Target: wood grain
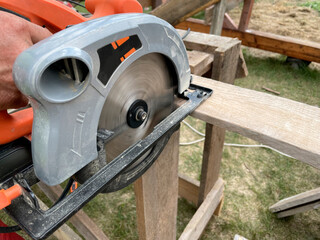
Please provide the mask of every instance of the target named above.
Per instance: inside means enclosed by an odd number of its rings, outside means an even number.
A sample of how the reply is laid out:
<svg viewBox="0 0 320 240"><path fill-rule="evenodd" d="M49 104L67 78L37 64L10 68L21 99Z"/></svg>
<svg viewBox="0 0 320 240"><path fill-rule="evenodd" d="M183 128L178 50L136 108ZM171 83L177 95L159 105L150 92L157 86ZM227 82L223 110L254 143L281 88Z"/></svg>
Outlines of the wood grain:
<svg viewBox="0 0 320 240"><path fill-rule="evenodd" d="M207 72L212 68L213 59L213 55L211 54L206 53L197 51L187 51L189 62L191 73L195 74L196 75L201 76Z"/></svg>
<svg viewBox="0 0 320 240"><path fill-rule="evenodd" d="M212 19L211 21L210 34L221 35L224 19L224 15L226 11L226 0L220 0L220 2L216 4L215 5L213 9Z"/></svg>
<svg viewBox="0 0 320 240"><path fill-rule="evenodd" d="M283 199L270 207L269 209L270 211L275 213L281 211L301 205L320 200L320 188L317 188L312 190L295 195L288 198Z"/></svg>
<svg viewBox="0 0 320 240"><path fill-rule="evenodd" d="M177 211L178 189L178 169L179 147L179 130L171 136L171 138L159 157L147 172L135 182L134 186L136 198L137 216L139 239L142 240L172 240L176 239L176 225Z"/></svg>
<svg viewBox="0 0 320 240"><path fill-rule="evenodd" d="M282 54L288 56L309 61L320 62L320 44L315 42L287 37L269 33L261 32L253 30L248 30L244 32L237 30L233 30L224 28L222 32L222 36L237 38L242 41L242 44L247 46L261 49ZM175 27L181 29L186 29L190 28L192 32L195 31L203 33L209 33L210 29L210 25L205 25L203 20L193 19L188 19L187 21L183 22Z"/></svg>
<svg viewBox="0 0 320 240"><path fill-rule="evenodd" d="M225 129L206 123L206 136L204 145L203 158L201 172L201 181L200 186L198 206L202 204L204 200L215 184L219 177L220 167L222 157L224 141L225 137Z"/></svg>
<svg viewBox="0 0 320 240"><path fill-rule="evenodd" d="M179 239L180 240L194 240L199 239L204 229L211 218L221 199L223 192L223 184L224 186L223 180L219 178L218 180L207 196L205 200L201 206L198 209L184 230Z"/></svg>
<svg viewBox="0 0 320 240"><path fill-rule="evenodd" d="M292 156L316 168L320 169L320 108L312 106L276 96L238 87L213 80L209 81L203 77L193 76L194 83L213 89L214 93L211 97L196 109L191 115L208 123L233 131L267 145Z"/></svg>
<svg viewBox="0 0 320 240"><path fill-rule="evenodd" d="M239 40L232 38L217 36L194 32L190 32L188 36L184 40L187 49L191 49L202 52L206 53L213 54L212 78L224 82L233 83L235 78L239 78L247 76L248 72L240 47L241 43ZM182 37L187 31L181 30L177 30Z"/></svg>
<svg viewBox="0 0 320 240"><path fill-rule="evenodd" d="M195 180L188 176L181 173L179 173L179 196L182 197L188 201L192 203L196 206L198 205L198 198L199 194L200 182L196 180Z"/></svg>

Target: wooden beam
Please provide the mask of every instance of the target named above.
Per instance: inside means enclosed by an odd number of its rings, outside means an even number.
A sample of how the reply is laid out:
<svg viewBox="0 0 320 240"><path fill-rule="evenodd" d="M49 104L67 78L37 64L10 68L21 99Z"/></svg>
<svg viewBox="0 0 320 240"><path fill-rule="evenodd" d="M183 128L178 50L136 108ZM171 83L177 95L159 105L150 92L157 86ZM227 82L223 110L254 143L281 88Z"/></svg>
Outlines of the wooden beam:
<svg viewBox="0 0 320 240"><path fill-rule="evenodd" d="M213 80L209 81L205 78L193 75L193 83L213 89L214 91L213 95L195 110L191 115L206 122L240 134L272 147L316 168L320 170L320 131L320 108L264 93L238 87Z"/></svg>
<svg viewBox="0 0 320 240"><path fill-rule="evenodd" d="M237 28L237 27L231 17L230 17L226 12L224 16L223 28L231 29L236 30Z"/></svg>
<svg viewBox="0 0 320 240"><path fill-rule="evenodd" d="M190 0L171 0L164 3L151 12L151 14L163 19L173 25L173 26L182 22L193 15L202 10L215 3L219 2L219 0L196 0L198 1Z"/></svg>
<svg viewBox="0 0 320 240"><path fill-rule="evenodd" d="M270 33L261 32L252 30L248 30L244 32L237 31L225 29L224 28L223 33L224 36L235 37L241 40L243 45L256 48L278 53L288 56L308 61L320 62L320 44L314 42L282 36Z"/></svg>
<svg viewBox="0 0 320 240"><path fill-rule="evenodd" d="M242 11L241 15L238 29L239 31L243 31L247 30L249 23L253 7L254 1L255 0L244 0L243 8Z"/></svg>
<svg viewBox="0 0 320 240"><path fill-rule="evenodd" d="M244 32L228 29L223 29L222 34L224 36L235 38L237 38L242 41L242 44L247 46L278 53L288 56L308 61L319 62L320 64L320 44L314 42L282 36L274 34L256 31L252 30L248 30ZM194 31L205 33L209 33L210 29L210 25L204 25L204 21L196 19L187 19L189 20L175 26L180 29L186 29L190 28L193 32Z"/></svg>
<svg viewBox="0 0 320 240"><path fill-rule="evenodd" d="M214 35L203 34L198 32L190 32L187 37L183 40L187 49L190 49L207 53L212 54L216 51L218 51L222 52L227 50L235 46L240 46L241 42L237 39L227 37L223 37ZM181 37L183 35L187 32L186 31L178 29L177 30Z"/></svg>
<svg viewBox="0 0 320 240"><path fill-rule="evenodd" d="M198 202L198 198L199 192L200 182L189 177L183 174L179 173L179 196L183 197L184 198L188 201L192 203L196 206L197 206Z"/></svg>
<svg viewBox="0 0 320 240"><path fill-rule="evenodd" d="M81 235L85 237L85 239L100 240L107 240L109 239L97 225L82 211L84 210L79 210L73 217L69 219L70 223L78 230ZM59 198L62 193L62 189L59 185L50 187L39 181L38 186L52 202L55 202Z"/></svg>
<svg viewBox="0 0 320 240"><path fill-rule="evenodd" d="M210 70L211 70L213 61L213 55L211 54L206 53L197 51L187 51L189 62L191 73L195 74L196 75L201 76Z"/></svg>
<svg viewBox="0 0 320 240"><path fill-rule="evenodd" d="M210 34L221 35L224 19L224 15L226 11L226 0L220 0L220 2L214 5L212 17L210 30Z"/></svg>
<svg viewBox="0 0 320 240"><path fill-rule="evenodd" d="M220 167L222 157L224 141L225 137L225 129L206 123L206 135L203 154L203 158L201 172L201 182L200 186L198 206L202 204L208 194L216 183L219 177Z"/></svg>
<svg viewBox="0 0 320 240"><path fill-rule="evenodd" d="M176 131L171 137L168 143L162 152L159 157L147 172L135 182L134 186L136 197L137 217L139 237L140 240L160 240L164 239L169 240L176 240L176 234L177 203L178 197L178 169L179 147L179 131Z"/></svg>
<svg viewBox="0 0 320 240"><path fill-rule="evenodd" d="M190 32L188 36L184 40L187 49L191 49L211 54L213 54L212 78L224 82L233 83L234 79L243 77L247 76L248 72L240 47L240 41L236 39L232 38L217 36L213 35L209 35L197 32ZM177 30L182 37L186 32L185 30L178 30ZM191 71L194 64L195 64L191 58Z"/></svg>
<svg viewBox="0 0 320 240"><path fill-rule="evenodd" d="M278 212L282 211L312 202L316 201L320 201L320 188L317 188L312 190L295 195L288 198L283 199L280 201L276 203L269 208L270 211L275 213Z"/></svg>
<svg viewBox="0 0 320 240"><path fill-rule="evenodd" d="M198 209L184 230L179 239L180 240L194 240L199 239L202 233L213 214L218 205L221 200L223 192L223 186L224 184L222 179L218 179L218 180L207 196L205 200L201 206Z"/></svg>

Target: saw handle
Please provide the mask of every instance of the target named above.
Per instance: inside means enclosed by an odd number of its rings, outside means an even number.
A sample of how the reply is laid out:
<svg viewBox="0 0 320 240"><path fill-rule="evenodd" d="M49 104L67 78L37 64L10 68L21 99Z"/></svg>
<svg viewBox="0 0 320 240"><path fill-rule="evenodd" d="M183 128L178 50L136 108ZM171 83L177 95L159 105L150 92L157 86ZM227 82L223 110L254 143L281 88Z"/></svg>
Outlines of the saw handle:
<svg viewBox="0 0 320 240"><path fill-rule="evenodd" d="M0 210L1 210L6 207L10 205L12 200L13 200L18 197L22 195L23 191L23 189L20 185L16 184L15 185L5 190L3 189L0 190Z"/></svg>
<svg viewBox="0 0 320 240"><path fill-rule="evenodd" d="M32 108L29 108L10 114L7 113L7 110L0 111L0 144L3 144L8 143L26 135L30 134L32 129L33 115L33 113Z"/></svg>
<svg viewBox="0 0 320 240"><path fill-rule="evenodd" d="M88 20L119 13L142 13L143 11L142 7L138 1L134 0L86 0L85 3L87 10L93 15L89 18L83 17L83 16L69 7L55 0L34 0L30 1L12 0L0 0L0 6L17 13L27 18L34 23L46 27L50 32L54 33L66 28L67 26L77 24Z"/></svg>

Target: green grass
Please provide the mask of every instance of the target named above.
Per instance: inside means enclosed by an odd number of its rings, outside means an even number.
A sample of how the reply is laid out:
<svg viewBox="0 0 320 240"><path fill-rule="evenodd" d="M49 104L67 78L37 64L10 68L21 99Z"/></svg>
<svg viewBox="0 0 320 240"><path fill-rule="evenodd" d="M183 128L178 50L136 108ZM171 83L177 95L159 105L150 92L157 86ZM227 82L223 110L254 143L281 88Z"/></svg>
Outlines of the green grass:
<svg viewBox="0 0 320 240"><path fill-rule="evenodd" d="M201 239L232 239L235 234L239 234L249 239L320 239L320 221L317 210L307 212L285 219L279 219L267 209L271 205L284 198L318 187L320 183L319 171L296 160L288 158L270 150L259 148L238 148L224 147L221 169L221 175L225 182L225 200L221 216L212 219ZM244 50L244 55L249 71L249 77L236 80L236 85L264 92L262 85L280 92L280 96L313 105L320 106L320 72L309 68L294 69L286 63L284 57L268 58L262 58L254 57ZM192 175L199 179L200 175L199 167L202 151L202 142L189 147L180 147L180 158L181 163L180 170L187 174L191 171ZM225 141L230 143L253 144L258 143L235 133L227 132ZM198 130L204 131L204 123L190 117L186 120L196 126ZM191 140L201 138L183 127L181 135L186 136ZM192 216L192 210L185 206L178 207ZM183 229L183 224L179 223L178 230ZM179 205L185 205L186 203L180 200ZM194 167L190 164L194 161ZM187 224L188 218L184 222Z"/></svg>
<svg viewBox="0 0 320 240"><path fill-rule="evenodd" d="M316 1L318 0L314 1L309 1L301 4L301 6L309 7L319 12L320 14L320 1Z"/></svg>

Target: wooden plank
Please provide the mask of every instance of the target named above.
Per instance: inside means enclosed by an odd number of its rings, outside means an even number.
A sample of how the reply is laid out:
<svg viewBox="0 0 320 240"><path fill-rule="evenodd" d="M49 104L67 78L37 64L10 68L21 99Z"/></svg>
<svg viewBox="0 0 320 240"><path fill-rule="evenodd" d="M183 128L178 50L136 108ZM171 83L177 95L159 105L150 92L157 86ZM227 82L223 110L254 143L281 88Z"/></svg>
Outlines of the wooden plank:
<svg viewBox="0 0 320 240"><path fill-rule="evenodd" d="M219 0L198 0L196 1L192 0L170 0L161 5L150 13L165 20L174 26L175 25L194 15L195 14L200 11L215 3L219 2Z"/></svg>
<svg viewBox="0 0 320 240"><path fill-rule="evenodd" d="M270 211L275 213L276 212L282 211L290 208L297 207L297 206L320 200L320 188L317 188L312 190L295 195L288 198L283 199L280 201L276 203L269 208Z"/></svg>
<svg viewBox="0 0 320 240"><path fill-rule="evenodd" d="M159 157L147 172L135 182L134 186L136 197L137 216L139 237L140 240L160 240L164 239L168 240L172 240L176 239L176 225L177 211L178 189L178 169L179 147L179 130L171 136L171 138Z"/></svg>
<svg viewBox="0 0 320 240"><path fill-rule="evenodd" d="M226 28L236 30L237 28L236 24L234 22L230 16L226 13L225 13L223 25L223 28Z"/></svg>
<svg viewBox="0 0 320 240"><path fill-rule="evenodd" d="M214 59L212 69L213 69L211 77L213 79L227 83L233 84L238 70L239 54L241 50L241 46L239 41L238 44L233 45L229 45L228 48L217 48L214 53ZM245 62L244 65L240 65L240 67L246 67ZM233 39L236 40L238 39Z"/></svg>
<svg viewBox="0 0 320 240"><path fill-rule="evenodd" d="M212 54L216 51L223 52L235 46L240 46L241 42L238 40L233 38L217 36L215 35L204 34L196 32L190 32L187 37L183 40L185 44L187 49L190 49L207 53ZM186 33L186 31L178 29L178 33L182 36Z"/></svg>
<svg viewBox="0 0 320 240"><path fill-rule="evenodd" d="M179 173L179 196L183 197L184 198L188 201L192 203L196 206L197 206L198 202L198 198L199 192L200 182L191 178L186 175Z"/></svg>
<svg viewBox="0 0 320 240"><path fill-rule="evenodd" d="M59 229L55 231L52 235L59 239L70 240L81 240L82 238L71 229L67 224L63 224ZM48 210L48 207L38 198L37 198L39 205L42 210Z"/></svg>
<svg viewBox="0 0 320 240"><path fill-rule="evenodd" d="M193 75L193 83L210 88L214 90L213 95L195 110L191 115L208 123L233 131L267 145L292 156L316 168L320 169L320 130L320 108L264 93L242 88L228 84L208 79Z"/></svg>
<svg viewBox="0 0 320 240"><path fill-rule="evenodd" d="M243 78L247 76L248 76L248 71L247 67L243 54L244 53L240 50L239 58L238 63L237 70L235 78L237 79L239 78Z"/></svg>
<svg viewBox="0 0 320 240"><path fill-rule="evenodd" d="M200 206L210 191L215 184L219 177L220 167L222 157L224 141L225 137L225 129L206 123L206 136L204 146L202 166L201 173L201 182L200 186L198 206Z"/></svg>
<svg viewBox="0 0 320 240"><path fill-rule="evenodd" d="M238 26L239 31L243 31L247 30L249 23L253 7L254 3L254 0L244 0L243 8L242 11L239 24L239 28Z"/></svg>
<svg viewBox="0 0 320 240"><path fill-rule="evenodd" d="M248 30L244 32L228 29L223 28L222 35L228 37L237 38L242 41L242 44L247 46L261 49L282 54L288 56L308 61L319 62L320 64L320 44L304 40L287 37L269 33L261 32L253 30ZM176 26L176 28L183 29L187 29L189 28L193 31L204 33L209 33L210 29L210 25L204 25L204 21L196 19L188 20Z"/></svg>
<svg viewBox="0 0 320 240"><path fill-rule="evenodd" d="M320 44L304 40L287 37L269 33L261 32L253 30L248 30L244 32L228 29L224 28L222 32L222 36L237 38L242 41L242 44L247 46L261 49L282 54L288 56L309 61L320 62ZM187 29L189 28L193 31L204 33L209 33L210 29L210 25L204 25L204 20L192 19L187 19L189 20L177 25L176 28L183 29Z"/></svg>
<svg viewBox="0 0 320 240"><path fill-rule="evenodd" d="M213 59L213 55L211 54L206 53L197 51L187 51L191 73L195 74L196 75L201 76L210 70L212 66Z"/></svg>
<svg viewBox="0 0 320 240"><path fill-rule="evenodd" d="M261 49L278 53L288 56L309 61L320 62L320 44L314 42L282 36L270 33L261 32L252 30L248 30L244 32L236 31L232 30L224 29L222 35L232 37L236 37L241 40L242 40L242 44L247 46Z"/></svg>
<svg viewBox="0 0 320 240"><path fill-rule="evenodd" d="M221 197L223 193L223 185L224 185L223 181L220 177L215 185L207 196L204 202L203 203L198 209L184 230L179 239L180 240L194 240L198 239L201 235L207 224L211 218L213 213L217 207L220 201Z"/></svg>
<svg viewBox="0 0 320 240"><path fill-rule="evenodd" d="M298 213L301 213L310 210L314 209L318 209L320 206L320 200L318 201L303 205L299 207L291 209L277 213L277 217L280 218L286 217L294 215Z"/></svg>
<svg viewBox="0 0 320 240"><path fill-rule="evenodd" d="M81 210L80 210L69 220L74 227L78 230L81 235L85 237L85 239L100 240L107 240L109 239L97 225ZM38 185L40 188L51 201L54 202L58 199L61 194L63 190L62 189L59 185L51 187L48 186L41 182L39 182Z"/></svg>
<svg viewBox="0 0 320 240"><path fill-rule="evenodd" d="M212 19L211 21L210 34L221 35L224 19L224 15L226 11L226 0L220 0L220 2L216 4L215 5L213 9Z"/></svg>
<svg viewBox="0 0 320 240"><path fill-rule="evenodd" d="M190 32L188 36L184 40L186 48L208 53L214 54L213 60L212 73L212 78L224 82L233 83L234 79L244 77L248 74L248 72L240 47L240 41L236 39L223 37L195 32ZM182 37L187 31L181 30L177 30Z"/></svg>

